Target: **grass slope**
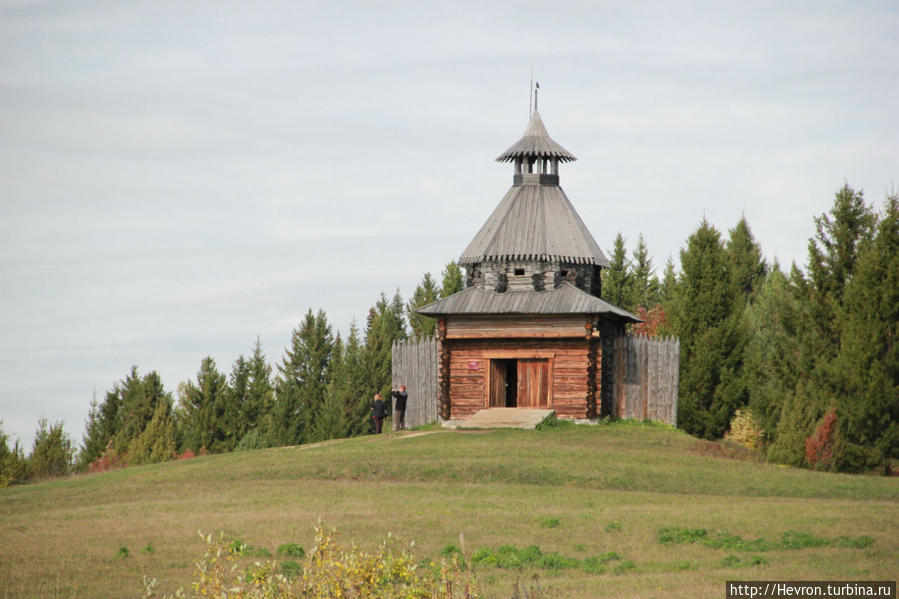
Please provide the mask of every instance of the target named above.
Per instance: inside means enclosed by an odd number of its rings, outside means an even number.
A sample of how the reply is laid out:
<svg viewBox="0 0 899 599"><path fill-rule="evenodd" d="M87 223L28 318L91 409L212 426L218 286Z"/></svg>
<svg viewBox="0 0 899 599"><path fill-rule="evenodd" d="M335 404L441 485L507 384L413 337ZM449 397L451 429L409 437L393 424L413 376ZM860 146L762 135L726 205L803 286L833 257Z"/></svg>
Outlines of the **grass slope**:
<svg viewBox="0 0 899 599"><path fill-rule="evenodd" d="M565 427L544 431L510 430L390 434L295 447L210 456L0 490L0 597L139 597L144 573L159 578L167 589L188 585L203 545L196 531L215 532L273 553L284 543L298 543L311 550L314 526L319 519L365 546L373 546L389 532L415 544L415 554L436 558L447 545L461 546L468 557L498 552L501 545L538 546L544 554L556 552L556 570L524 565L519 571L482 564L478 573L490 596L508 596L516 578L539 586L557 597L654 597L722 597L726 579L897 579L899 575L899 479L826 474L711 456L708 444L667 428L620 422L612 425ZM788 549L778 543L790 530L833 542ZM661 530L680 540L661 543ZM704 529L712 543L691 532ZM735 535L747 543L731 542Z"/></svg>

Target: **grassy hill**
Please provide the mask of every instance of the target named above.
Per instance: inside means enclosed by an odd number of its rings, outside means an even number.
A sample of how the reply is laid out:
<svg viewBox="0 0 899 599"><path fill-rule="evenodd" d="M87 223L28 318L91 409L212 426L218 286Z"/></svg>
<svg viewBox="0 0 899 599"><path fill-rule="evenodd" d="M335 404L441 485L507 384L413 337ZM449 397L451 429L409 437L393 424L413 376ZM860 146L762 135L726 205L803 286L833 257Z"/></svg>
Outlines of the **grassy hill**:
<svg viewBox="0 0 899 599"><path fill-rule="evenodd" d="M723 457L719 447L662 427L617 422L611 425L562 427L543 431L497 430L388 434L303 446L203 457L0 490L0 597L139 597L144 573L160 579L167 590L188 585L204 545L196 531L219 533L252 546L258 556L290 542L312 549L313 527L320 519L363 546L373 546L389 533L415 543L415 554L436 559L448 545L460 546L469 559L479 553L478 575L490 596L507 597L516 579L548 589L554 597L723 597L725 579L896 580L899 574L899 479L825 474ZM491 555L506 567L501 546L533 546L553 558L517 569L497 567Z"/></svg>

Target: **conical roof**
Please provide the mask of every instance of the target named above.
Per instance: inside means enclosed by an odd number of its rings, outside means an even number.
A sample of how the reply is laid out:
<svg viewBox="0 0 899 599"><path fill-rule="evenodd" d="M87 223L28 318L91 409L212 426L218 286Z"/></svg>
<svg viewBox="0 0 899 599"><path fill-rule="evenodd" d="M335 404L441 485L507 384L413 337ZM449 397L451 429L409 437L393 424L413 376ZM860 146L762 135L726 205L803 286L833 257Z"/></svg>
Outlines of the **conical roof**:
<svg viewBox="0 0 899 599"><path fill-rule="evenodd" d="M510 162L520 157L543 157L556 158L561 162L575 161L576 157L551 138L548 134L538 111L534 109L523 137L497 158L498 162Z"/></svg>
<svg viewBox="0 0 899 599"><path fill-rule="evenodd" d="M558 185L515 185L509 191L468 246L460 258L459 264L471 264L489 260L559 260L565 262L593 264L599 266L608 266L608 260L579 216L563 191Z"/></svg>

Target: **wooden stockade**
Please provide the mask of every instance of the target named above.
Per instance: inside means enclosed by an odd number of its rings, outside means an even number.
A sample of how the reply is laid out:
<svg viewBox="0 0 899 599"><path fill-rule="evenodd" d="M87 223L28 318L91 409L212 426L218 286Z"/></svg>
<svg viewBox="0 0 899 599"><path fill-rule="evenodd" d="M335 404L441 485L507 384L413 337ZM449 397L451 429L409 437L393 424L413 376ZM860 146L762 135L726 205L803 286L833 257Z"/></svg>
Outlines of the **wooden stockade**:
<svg viewBox="0 0 899 599"><path fill-rule="evenodd" d="M665 338L652 338L640 335L628 335L616 338L614 343L613 412L619 418L643 420L648 419L676 425L679 375L679 339L671 337Z"/></svg>
<svg viewBox="0 0 899 599"><path fill-rule="evenodd" d="M648 419L676 425L679 375L679 340L675 338L653 338L637 335L628 335L614 338L613 356L604 356L603 360L612 362L612 406L610 411L615 417L641 420ZM406 426L416 426L436 421L438 414L437 381L437 340L428 340L395 342L392 347L392 382L394 386L405 384L409 395L406 416Z"/></svg>
<svg viewBox="0 0 899 599"><path fill-rule="evenodd" d="M437 339L426 339L421 341L410 341L394 342L392 346L392 386L406 385L408 398L405 421L407 427L417 426L436 421L438 416L437 383Z"/></svg>

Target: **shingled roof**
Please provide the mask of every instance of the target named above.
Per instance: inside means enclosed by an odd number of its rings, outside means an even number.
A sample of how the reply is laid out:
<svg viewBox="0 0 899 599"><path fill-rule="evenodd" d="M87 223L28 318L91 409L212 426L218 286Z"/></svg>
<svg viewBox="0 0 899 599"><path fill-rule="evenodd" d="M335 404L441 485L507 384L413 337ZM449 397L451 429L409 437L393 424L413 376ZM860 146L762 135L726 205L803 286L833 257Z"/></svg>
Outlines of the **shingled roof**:
<svg viewBox="0 0 899 599"><path fill-rule="evenodd" d="M608 266L608 260L560 187L556 185L519 185L512 187L470 243L459 259L460 264L478 263L487 260L552 260Z"/></svg>
<svg viewBox="0 0 899 599"><path fill-rule="evenodd" d="M543 157L556 158L561 162L575 161L576 157L551 138L550 138L538 112L534 109L523 137L497 158L498 162L511 162L520 157Z"/></svg>
<svg viewBox="0 0 899 599"><path fill-rule="evenodd" d="M434 316L453 314L598 314L614 317L627 322L641 322L638 317L601 299L583 291L568 282L563 282L558 288L539 291L508 291L500 293L479 287L471 287L418 309L418 313Z"/></svg>

